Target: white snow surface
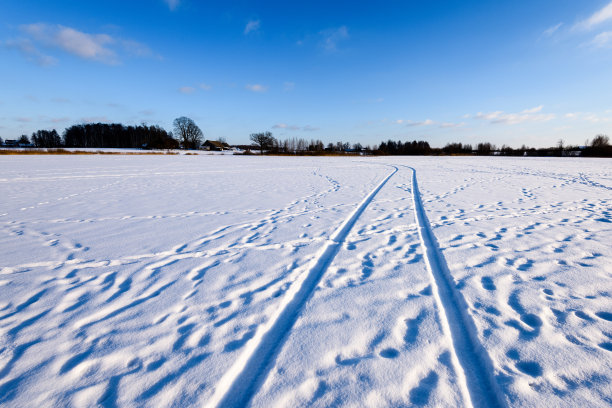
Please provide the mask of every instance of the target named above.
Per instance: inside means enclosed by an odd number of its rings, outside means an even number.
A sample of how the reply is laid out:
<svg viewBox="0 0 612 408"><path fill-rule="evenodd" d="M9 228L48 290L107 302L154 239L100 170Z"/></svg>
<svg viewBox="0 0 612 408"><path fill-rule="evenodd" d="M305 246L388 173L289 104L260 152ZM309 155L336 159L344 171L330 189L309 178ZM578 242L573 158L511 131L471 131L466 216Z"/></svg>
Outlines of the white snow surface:
<svg viewBox="0 0 612 408"><path fill-rule="evenodd" d="M4 156L0 162L0 406L12 407L252 406L256 407L517 406L611 406L612 396L612 160L476 157L343 157L327 158L215 156Z"/></svg>

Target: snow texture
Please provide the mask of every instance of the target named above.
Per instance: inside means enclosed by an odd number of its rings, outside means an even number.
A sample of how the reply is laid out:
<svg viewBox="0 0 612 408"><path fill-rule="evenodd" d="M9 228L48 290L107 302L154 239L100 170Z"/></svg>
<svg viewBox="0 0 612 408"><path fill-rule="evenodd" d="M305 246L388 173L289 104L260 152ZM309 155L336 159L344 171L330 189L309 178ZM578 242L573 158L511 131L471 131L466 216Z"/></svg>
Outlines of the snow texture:
<svg viewBox="0 0 612 408"><path fill-rule="evenodd" d="M11 156L0 159L0 405L9 407L172 406L242 407L347 406L500 406L611 406L612 398L612 161L605 159L358 157L317 158L243 157L224 155L174 156Z"/></svg>

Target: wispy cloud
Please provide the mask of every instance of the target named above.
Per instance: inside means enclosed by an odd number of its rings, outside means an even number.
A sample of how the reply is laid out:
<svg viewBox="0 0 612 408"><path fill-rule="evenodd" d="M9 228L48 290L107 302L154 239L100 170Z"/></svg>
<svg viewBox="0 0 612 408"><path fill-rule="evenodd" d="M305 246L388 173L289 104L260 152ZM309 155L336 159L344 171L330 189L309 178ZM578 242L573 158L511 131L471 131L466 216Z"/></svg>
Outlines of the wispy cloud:
<svg viewBox="0 0 612 408"><path fill-rule="evenodd" d="M285 82L284 85L283 89L285 92L289 92L294 90L295 88L295 83L291 82Z"/></svg>
<svg viewBox="0 0 612 408"><path fill-rule="evenodd" d="M39 115L36 117L32 117L22 116L13 118L14 121L25 124L34 122L43 123L41 122L55 124L61 123L65 123L70 121L70 117L50 117L43 115Z"/></svg>
<svg viewBox="0 0 612 408"><path fill-rule="evenodd" d="M171 11L173 11L179 6L180 2L180 0L164 0L164 1L168 6Z"/></svg>
<svg viewBox="0 0 612 408"><path fill-rule="evenodd" d="M136 41L130 40L119 40L121 45L128 54L138 57L156 57L160 59L162 58L158 55L154 55L153 51L146 45Z"/></svg>
<svg viewBox="0 0 612 408"><path fill-rule="evenodd" d="M179 92L183 94L190 94L194 93L196 89L194 87L188 86L184 86L179 88Z"/></svg>
<svg viewBox="0 0 612 408"><path fill-rule="evenodd" d="M592 41L591 44L596 47L601 48L612 46L612 31L606 31L608 32L603 32L595 36Z"/></svg>
<svg viewBox="0 0 612 408"><path fill-rule="evenodd" d="M71 119L68 117L60 117L56 118L51 118L50 121L52 123L65 123L69 121Z"/></svg>
<svg viewBox="0 0 612 408"><path fill-rule="evenodd" d="M150 57L155 56L150 48L143 44L136 41L123 39L106 34L96 34L88 33L66 26L41 23L20 25L19 29L23 37L7 41L5 45L19 50L30 60L42 66L56 65L58 59L45 54L38 49L42 47L48 50L56 49L83 59L114 65L121 63L119 51L124 55L140 57Z"/></svg>
<svg viewBox="0 0 612 408"><path fill-rule="evenodd" d="M609 20L612 20L612 1L605 6L586 19L577 23L573 28L589 30Z"/></svg>
<svg viewBox="0 0 612 408"><path fill-rule="evenodd" d="M567 113L563 116L567 119L583 121L593 123L607 123L612 122L612 111L605 111L603 115L591 112L573 112Z"/></svg>
<svg viewBox="0 0 612 408"><path fill-rule="evenodd" d="M563 23L559 23L545 30L542 34L542 36L547 37L552 37L563 25Z"/></svg>
<svg viewBox="0 0 612 408"><path fill-rule="evenodd" d="M248 84L245 86L245 90L246 89L253 92L262 93L267 91L268 87L260 84Z"/></svg>
<svg viewBox="0 0 612 408"><path fill-rule="evenodd" d="M246 35L252 32L258 31L260 27L261 23L260 20L251 20L247 22L247 23L244 30L244 34Z"/></svg>
<svg viewBox="0 0 612 408"><path fill-rule="evenodd" d="M348 40L350 37L346 26L341 26L341 27L324 30L320 32L321 37L321 41L320 46L327 52L336 52L338 49L338 44L343 41Z"/></svg>
<svg viewBox="0 0 612 408"><path fill-rule="evenodd" d="M275 125L271 127L274 129L297 130L300 130L301 128L301 127L293 125L289 125L284 123L275 124Z"/></svg>
<svg viewBox="0 0 612 408"><path fill-rule="evenodd" d="M303 126L290 125L283 123L278 123L280 124L276 124L271 128L275 129L279 129L295 131L316 131L320 129L309 125Z"/></svg>
<svg viewBox="0 0 612 408"><path fill-rule="evenodd" d="M448 122L444 122L440 124L439 127L444 129L451 128L457 128L465 126L465 124L464 122L458 123Z"/></svg>
<svg viewBox="0 0 612 408"><path fill-rule="evenodd" d="M427 126L434 125L436 122L430 119L427 119L423 121L416 121L400 119L393 122L400 125L404 125L408 127L412 127Z"/></svg>
<svg viewBox="0 0 612 408"><path fill-rule="evenodd" d="M542 113L543 105L529 109L527 109L517 113L507 113L502 111L498 111L486 113L480 112L473 116L474 119L489 121L492 124L502 124L513 125L528 122L543 122L555 119L556 115L552 114Z"/></svg>
<svg viewBox="0 0 612 408"><path fill-rule="evenodd" d="M85 117L81 118L81 122L86 123L111 123L111 120L105 116L94 116L90 117Z"/></svg>
<svg viewBox="0 0 612 408"><path fill-rule="evenodd" d="M90 34L82 32L72 28L59 25L51 25L39 23L20 26L21 30L32 38L32 39L45 45L59 48L66 52L85 59L93 60L109 64L114 64L118 63L118 57L114 50L107 46L116 42L110 35L104 34Z"/></svg>
<svg viewBox="0 0 612 408"><path fill-rule="evenodd" d="M40 66L45 67L53 66L57 64L57 59L51 56L44 54L38 50L31 40L21 38L23 39L9 40L5 42L5 46L9 48L18 50L26 59L35 63Z"/></svg>
<svg viewBox="0 0 612 408"><path fill-rule="evenodd" d="M183 94L192 94L199 90L205 91L209 91L213 88L212 87L211 85L204 83L202 83L196 86L184 86L179 88L178 91Z"/></svg>

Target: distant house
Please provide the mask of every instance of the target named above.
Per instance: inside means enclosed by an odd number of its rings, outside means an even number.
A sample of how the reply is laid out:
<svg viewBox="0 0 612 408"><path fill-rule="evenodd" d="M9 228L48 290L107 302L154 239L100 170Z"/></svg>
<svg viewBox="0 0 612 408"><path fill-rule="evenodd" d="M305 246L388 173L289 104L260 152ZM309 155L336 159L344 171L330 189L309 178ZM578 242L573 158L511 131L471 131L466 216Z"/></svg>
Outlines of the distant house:
<svg viewBox="0 0 612 408"><path fill-rule="evenodd" d="M16 140L8 140L8 139L4 141L4 146L7 147L18 147L18 141Z"/></svg>
<svg viewBox="0 0 612 408"><path fill-rule="evenodd" d="M230 145L224 142L206 140L204 144L202 145L203 149L213 151L219 151L228 150L230 149Z"/></svg>

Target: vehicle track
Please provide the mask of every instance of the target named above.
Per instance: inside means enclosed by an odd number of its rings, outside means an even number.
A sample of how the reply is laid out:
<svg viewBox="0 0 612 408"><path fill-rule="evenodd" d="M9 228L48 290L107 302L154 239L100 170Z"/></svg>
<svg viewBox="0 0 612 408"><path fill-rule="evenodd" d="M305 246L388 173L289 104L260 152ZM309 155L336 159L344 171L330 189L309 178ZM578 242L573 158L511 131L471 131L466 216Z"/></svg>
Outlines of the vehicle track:
<svg viewBox="0 0 612 408"><path fill-rule="evenodd" d="M361 215L379 191L398 170L396 166L390 166L395 169L381 181L360 203L357 207L329 238L319 255L313 260L309 269L302 277L291 286L276 313L262 329L258 331L252 339L246 346L244 351L234 364L219 381L213 395L206 405L208 407L242 407L247 405L256 391L266 378L268 372L287 336L298 317L301 309L309 298L341 247L352 228Z"/></svg>
<svg viewBox="0 0 612 408"><path fill-rule="evenodd" d="M494 375L493 365L488 354L478 339L477 328L469 315L466 301L457 289L444 257L440 250L439 246L425 212L420 195L415 168L405 166L412 170L412 192L419 235L428 271L430 271L434 297L440 310L439 314L443 329L452 341L452 361L463 389L465 405L476 407L505 407L506 403Z"/></svg>

